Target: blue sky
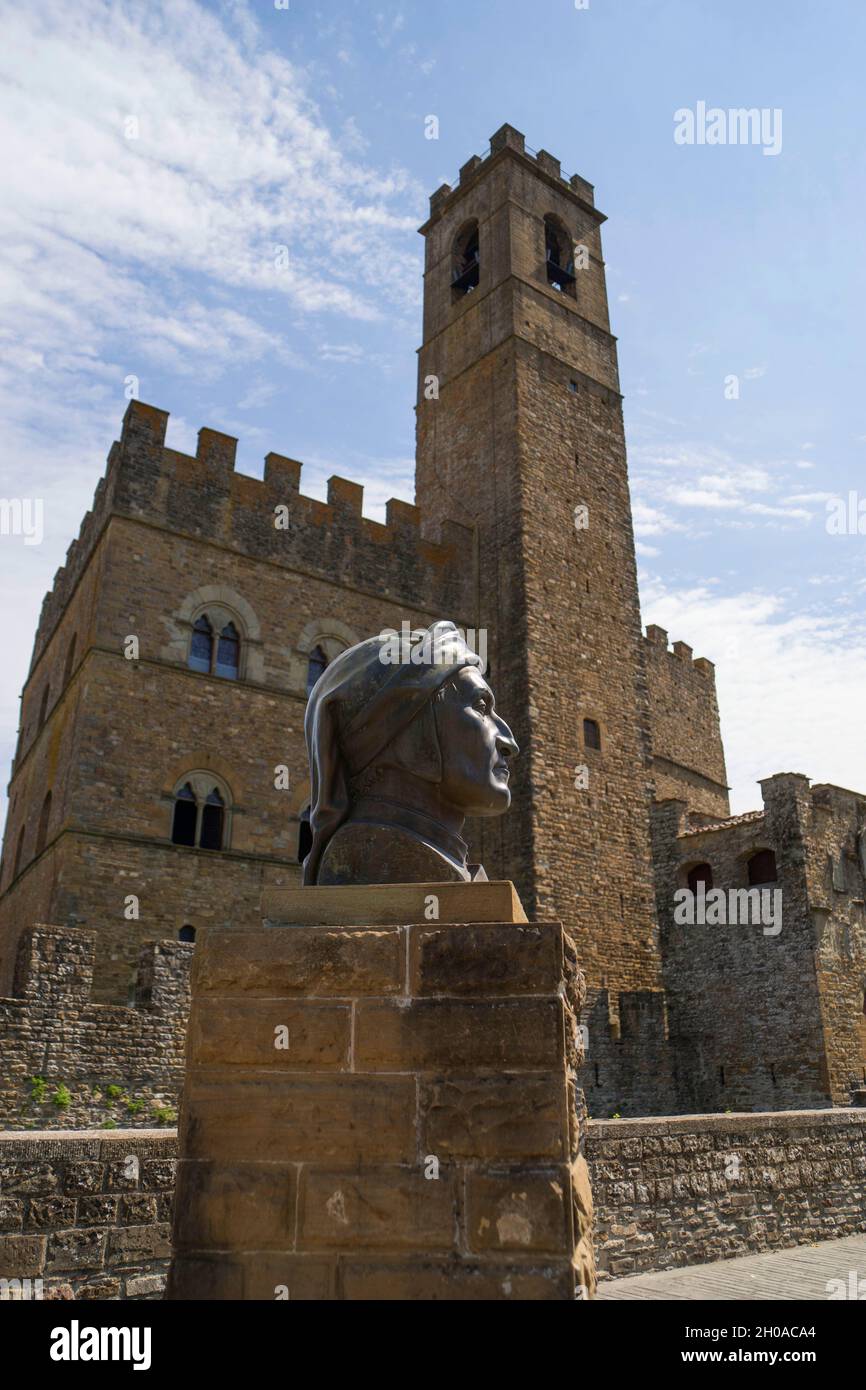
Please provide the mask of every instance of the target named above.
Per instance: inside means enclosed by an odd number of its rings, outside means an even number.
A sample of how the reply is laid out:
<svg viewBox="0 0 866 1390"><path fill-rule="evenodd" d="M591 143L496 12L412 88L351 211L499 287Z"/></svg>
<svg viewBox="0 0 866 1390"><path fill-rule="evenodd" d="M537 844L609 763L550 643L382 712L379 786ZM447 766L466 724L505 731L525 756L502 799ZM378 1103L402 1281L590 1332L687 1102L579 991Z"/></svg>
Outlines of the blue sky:
<svg viewBox="0 0 866 1390"><path fill-rule="evenodd" d="M33 7L1 2L0 119L6 156L0 241L2 466L0 496L44 498L46 536L39 546L0 535L5 662L0 670L0 763L8 768L39 604L90 500L125 407L125 380L137 376L141 398L171 411L170 443L191 450L201 424L240 436L239 466L255 474L270 449L305 460L302 490L320 496L331 472L365 483L367 513L379 517L388 496L413 497L415 351L419 342L423 220L428 198L506 120L594 184L604 227L612 326L618 337L645 617L715 661L735 811L759 805L758 777L788 770L866 790L866 753L860 731L866 672L866 536L827 534L827 499L865 487L866 419L862 374L864 172L862 78L866 9L858 0L727 0L595 0L577 10L573 0L360 4L347 0L234 3L152 0L146 5L50 0ZM674 112L697 105L780 109L783 147L774 157L755 145L677 145ZM427 116L439 118L439 139L425 139ZM739 399L725 398L728 377L739 378ZM288 266L276 268L276 247L288 247Z"/></svg>

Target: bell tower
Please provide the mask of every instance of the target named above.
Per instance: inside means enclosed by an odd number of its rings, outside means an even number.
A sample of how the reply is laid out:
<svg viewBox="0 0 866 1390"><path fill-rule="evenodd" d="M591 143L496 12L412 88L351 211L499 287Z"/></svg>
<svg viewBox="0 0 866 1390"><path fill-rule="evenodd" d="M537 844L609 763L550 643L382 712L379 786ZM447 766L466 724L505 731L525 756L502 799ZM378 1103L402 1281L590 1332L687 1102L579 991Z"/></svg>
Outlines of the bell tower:
<svg viewBox="0 0 866 1390"><path fill-rule="evenodd" d="M520 132L505 124L492 138L488 156L465 163L456 186L436 190L422 234L426 242L423 345L420 350L417 419L416 502L434 528L451 517L473 528L474 623L488 632L488 654L496 698L522 749L513 773L514 805L507 816L469 829L488 874L514 878L530 919L556 915L574 932L596 1006L590 1013L617 1039L622 992L661 991L661 969L653 893L649 817L650 781L648 709L616 344L610 331L600 229L605 218L594 206L592 186L580 177L563 178L558 160L546 152L530 153ZM661 994L650 1002L650 1012L663 1015Z"/></svg>

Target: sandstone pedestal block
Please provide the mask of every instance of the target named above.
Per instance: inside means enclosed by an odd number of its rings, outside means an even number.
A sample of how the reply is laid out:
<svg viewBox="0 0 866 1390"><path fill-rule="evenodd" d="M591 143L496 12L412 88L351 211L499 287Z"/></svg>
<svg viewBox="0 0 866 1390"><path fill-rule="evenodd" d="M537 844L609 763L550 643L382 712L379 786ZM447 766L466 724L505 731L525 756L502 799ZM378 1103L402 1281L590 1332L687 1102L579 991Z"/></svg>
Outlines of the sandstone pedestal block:
<svg viewBox="0 0 866 1390"><path fill-rule="evenodd" d="M197 943L181 1128L173 1260L167 1297L175 1299L571 1299L592 1296L591 1195L580 1144L579 1039L576 1021L583 981L560 923L527 923L511 884L446 884L303 889L270 896L261 930L206 929Z"/></svg>

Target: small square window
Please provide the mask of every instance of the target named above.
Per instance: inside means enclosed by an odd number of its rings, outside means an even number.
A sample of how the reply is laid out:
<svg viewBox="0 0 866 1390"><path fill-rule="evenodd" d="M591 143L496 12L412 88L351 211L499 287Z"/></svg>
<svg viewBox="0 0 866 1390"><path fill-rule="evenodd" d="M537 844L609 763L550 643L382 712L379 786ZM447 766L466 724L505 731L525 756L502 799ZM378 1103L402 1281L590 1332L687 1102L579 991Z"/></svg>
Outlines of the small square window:
<svg viewBox="0 0 866 1390"><path fill-rule="evenodd" d="M571 393L576 394L578 391L578 385L576 381L570 380L568 384L568 388Z"/></svg>

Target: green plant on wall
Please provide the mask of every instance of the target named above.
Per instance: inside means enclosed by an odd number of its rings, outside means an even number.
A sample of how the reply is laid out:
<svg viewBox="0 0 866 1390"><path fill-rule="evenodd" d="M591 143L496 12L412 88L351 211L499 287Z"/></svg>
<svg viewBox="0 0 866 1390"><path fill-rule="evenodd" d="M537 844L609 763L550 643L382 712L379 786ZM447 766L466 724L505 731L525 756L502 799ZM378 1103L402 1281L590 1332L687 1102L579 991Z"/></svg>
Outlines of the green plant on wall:
<svg viewBox="0 0 866 1390"><path fill-rule="evenodd" d="M72 1101L72 1094L64 1083L59 1083L54 1092L52 1098L54 1105L61 1109L67 1109Z"/></svg>
<svg viewBox="0 0 866 1390"><path fill-rule="evenodd" d="M35 1103L40 1104L44 1102L46 1098L48 1089L48 1083L45 1077L39 1076L30 1077L30 1083L31 1089L30 1094L31 1098Z"/></svg>

